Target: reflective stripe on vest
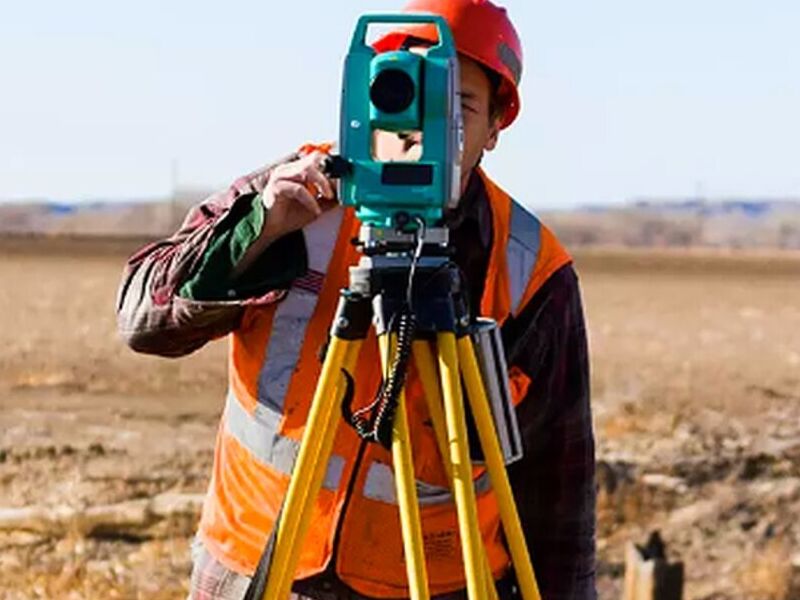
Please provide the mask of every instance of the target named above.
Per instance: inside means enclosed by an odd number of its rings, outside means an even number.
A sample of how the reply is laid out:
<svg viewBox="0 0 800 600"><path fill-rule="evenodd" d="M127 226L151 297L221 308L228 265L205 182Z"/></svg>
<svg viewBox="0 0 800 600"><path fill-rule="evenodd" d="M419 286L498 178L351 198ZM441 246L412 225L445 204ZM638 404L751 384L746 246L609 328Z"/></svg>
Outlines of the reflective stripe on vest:
<svg viewBox="0 0 800 600"><path fill-rule="evenodd" d="M519 204L512 200L511 205L510 231L506 250L511 300L511 309L514 314L521 308L519 305L525 292L527 284L535 268L541 244L541 226L539 220Z"/></svg>
<svg viewBox="0 0 800 600"><path fill-rule="evenodd" d="M230 391L227 397L224 415L225 430L231 435L261 463L288 476L290 476L300 448L300 441L278 434L281 418L281 414L259 404L256 406L254 415L250 415ZM338 490L346 461L343 457L333 454L329 461L323 487L330 490Z"/></svg>
<svg viewBox="0 0 800 600"><path fill-rule="evenodd" d="M299 358L305 337L307 327L316 307L322 282L325 276L344 213L343 208L330 211L305 228L304 235L308 258L309 272L295 282L286 297L276 308L266 352L266 357L259 375L258 388L258 402L279 411L283 410L286 393Z"/></svg>
<svg viewBox="0 0 800 600"><path fill-rule="evenodd" d="M282 412L286 393L293 373L297 364L305 336L307 326L318 301L318 295L294 286L276 309L266 351L266 357L259 376L258 389L258 399L260 404L264 404L277 411Z"/></svg>
<svg viewBox="0 0 800 600"><path fill-rule="evenodd" d="M397 504L396 485L392 468L388 465L377 462L373 462L370 466L366 477L363 492L364 497L389 504ZM454 502L450 489L417 480L416 487L419 505L430 505L445 504ZM480 495L492 489L488 471L484 471L474 482L475 494Z"/></svg>

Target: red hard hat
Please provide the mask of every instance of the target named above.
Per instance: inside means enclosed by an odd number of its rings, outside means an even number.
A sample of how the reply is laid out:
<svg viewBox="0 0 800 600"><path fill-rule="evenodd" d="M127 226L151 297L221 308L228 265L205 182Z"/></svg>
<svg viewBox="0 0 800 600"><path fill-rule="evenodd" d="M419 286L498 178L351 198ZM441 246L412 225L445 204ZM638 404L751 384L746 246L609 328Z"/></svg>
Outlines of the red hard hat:
<svg viewBox="0 0 800 600"><path fill-rule="evenodd" d="M500 127L505 128L513 122L520 109L520 97L518 88L522 72L523 57L521 44L516 31L508 17L505 9L494 4L488 0L412 0L404 7L402 12L429 13L440 15L447 21L453 34L458 52L478 62L501 76L501 84L498 92L504 108ZM408 25L388 34L372 45L378 52L382 52L400 49L409 36L433 43L438 41L435 25Z"/></svg>

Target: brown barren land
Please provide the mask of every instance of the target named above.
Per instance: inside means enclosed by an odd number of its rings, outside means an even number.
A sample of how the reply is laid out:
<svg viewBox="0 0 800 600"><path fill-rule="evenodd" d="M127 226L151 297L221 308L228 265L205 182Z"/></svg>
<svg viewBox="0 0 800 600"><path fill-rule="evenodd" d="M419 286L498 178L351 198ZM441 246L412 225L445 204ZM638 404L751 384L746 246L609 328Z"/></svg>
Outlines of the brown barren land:
<svg viewBox="0 0 800 600"><path fill-rule="evenodd" d="M732 254L580 250L575 257L583 287L592 355L594 413L598 445L599 585L602 598L619 598L625 541L643 542L650 530L660 529L671 558L686 562L686 599L787 599L800 597L800 256L791 254ZM123 262L138 240L0 239L0 581L0 598L184 598L190 565L189 545L197 513L196 499L204 491L211 466L213 440L225 390L226 342L215 342L188 358L171 360L135 355L117 339L114 321L115 294ZM9 526L25 507L39 508L27 525ZM128 515L111 524L96 516L119 509ZM102 524L86 521L93 514Z"/></svg>

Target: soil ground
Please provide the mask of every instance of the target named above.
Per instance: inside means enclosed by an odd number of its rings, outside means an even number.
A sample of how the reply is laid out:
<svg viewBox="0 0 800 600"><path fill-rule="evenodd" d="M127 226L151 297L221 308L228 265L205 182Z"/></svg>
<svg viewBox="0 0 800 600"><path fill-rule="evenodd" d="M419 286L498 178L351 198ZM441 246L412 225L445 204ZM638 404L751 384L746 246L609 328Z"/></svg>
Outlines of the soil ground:
<svg viewBox="0 0 800 600"><path fill-rule="evenodd" d="M621 251L577 251L576 264L581 278L590 337L598 463L598 541L600 598L619 598L625 542L643 542L652 530L660 530L671 558L685 561L687 598L697 600L759 598L781 600L800 597L800 349L800 256L783 254L638 253ZM167 360L133 354L116 337L113 308L122 264L135 241L0 240L0 509L30 506L81 508L155 496L163 492L204 492L211 466L213 442L225 388L226 343L214 342L188 358ZM147 536L17 531L0 531L0 599L53 598L182 598L186 596L192 522Z"/></svg>

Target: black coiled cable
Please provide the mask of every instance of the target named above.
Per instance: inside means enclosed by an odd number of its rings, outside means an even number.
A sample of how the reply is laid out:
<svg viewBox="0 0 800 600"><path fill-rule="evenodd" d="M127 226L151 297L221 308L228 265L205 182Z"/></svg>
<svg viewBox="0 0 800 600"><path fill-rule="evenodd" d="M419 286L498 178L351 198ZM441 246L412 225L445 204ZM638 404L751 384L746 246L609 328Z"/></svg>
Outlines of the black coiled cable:
<svg viewBox="0 0 800 600"><path fill-rule="evenodd" d="M413 286L416 269L424 245L425 231L425 223L421 218L415 218L418 228L416 234L416 245L410 268L406 292L406 301L399 311L392 316L385 333L390 341L396 336L396 349L374 401L367 406L353 412L351 406L353 393L345 394L342 404L342 412L345 419L363 439L382 444L387 450L391 448L393 424L399 402L399 396L405 385L408 363L416 330L416 318L413 306Z"/></svg>

